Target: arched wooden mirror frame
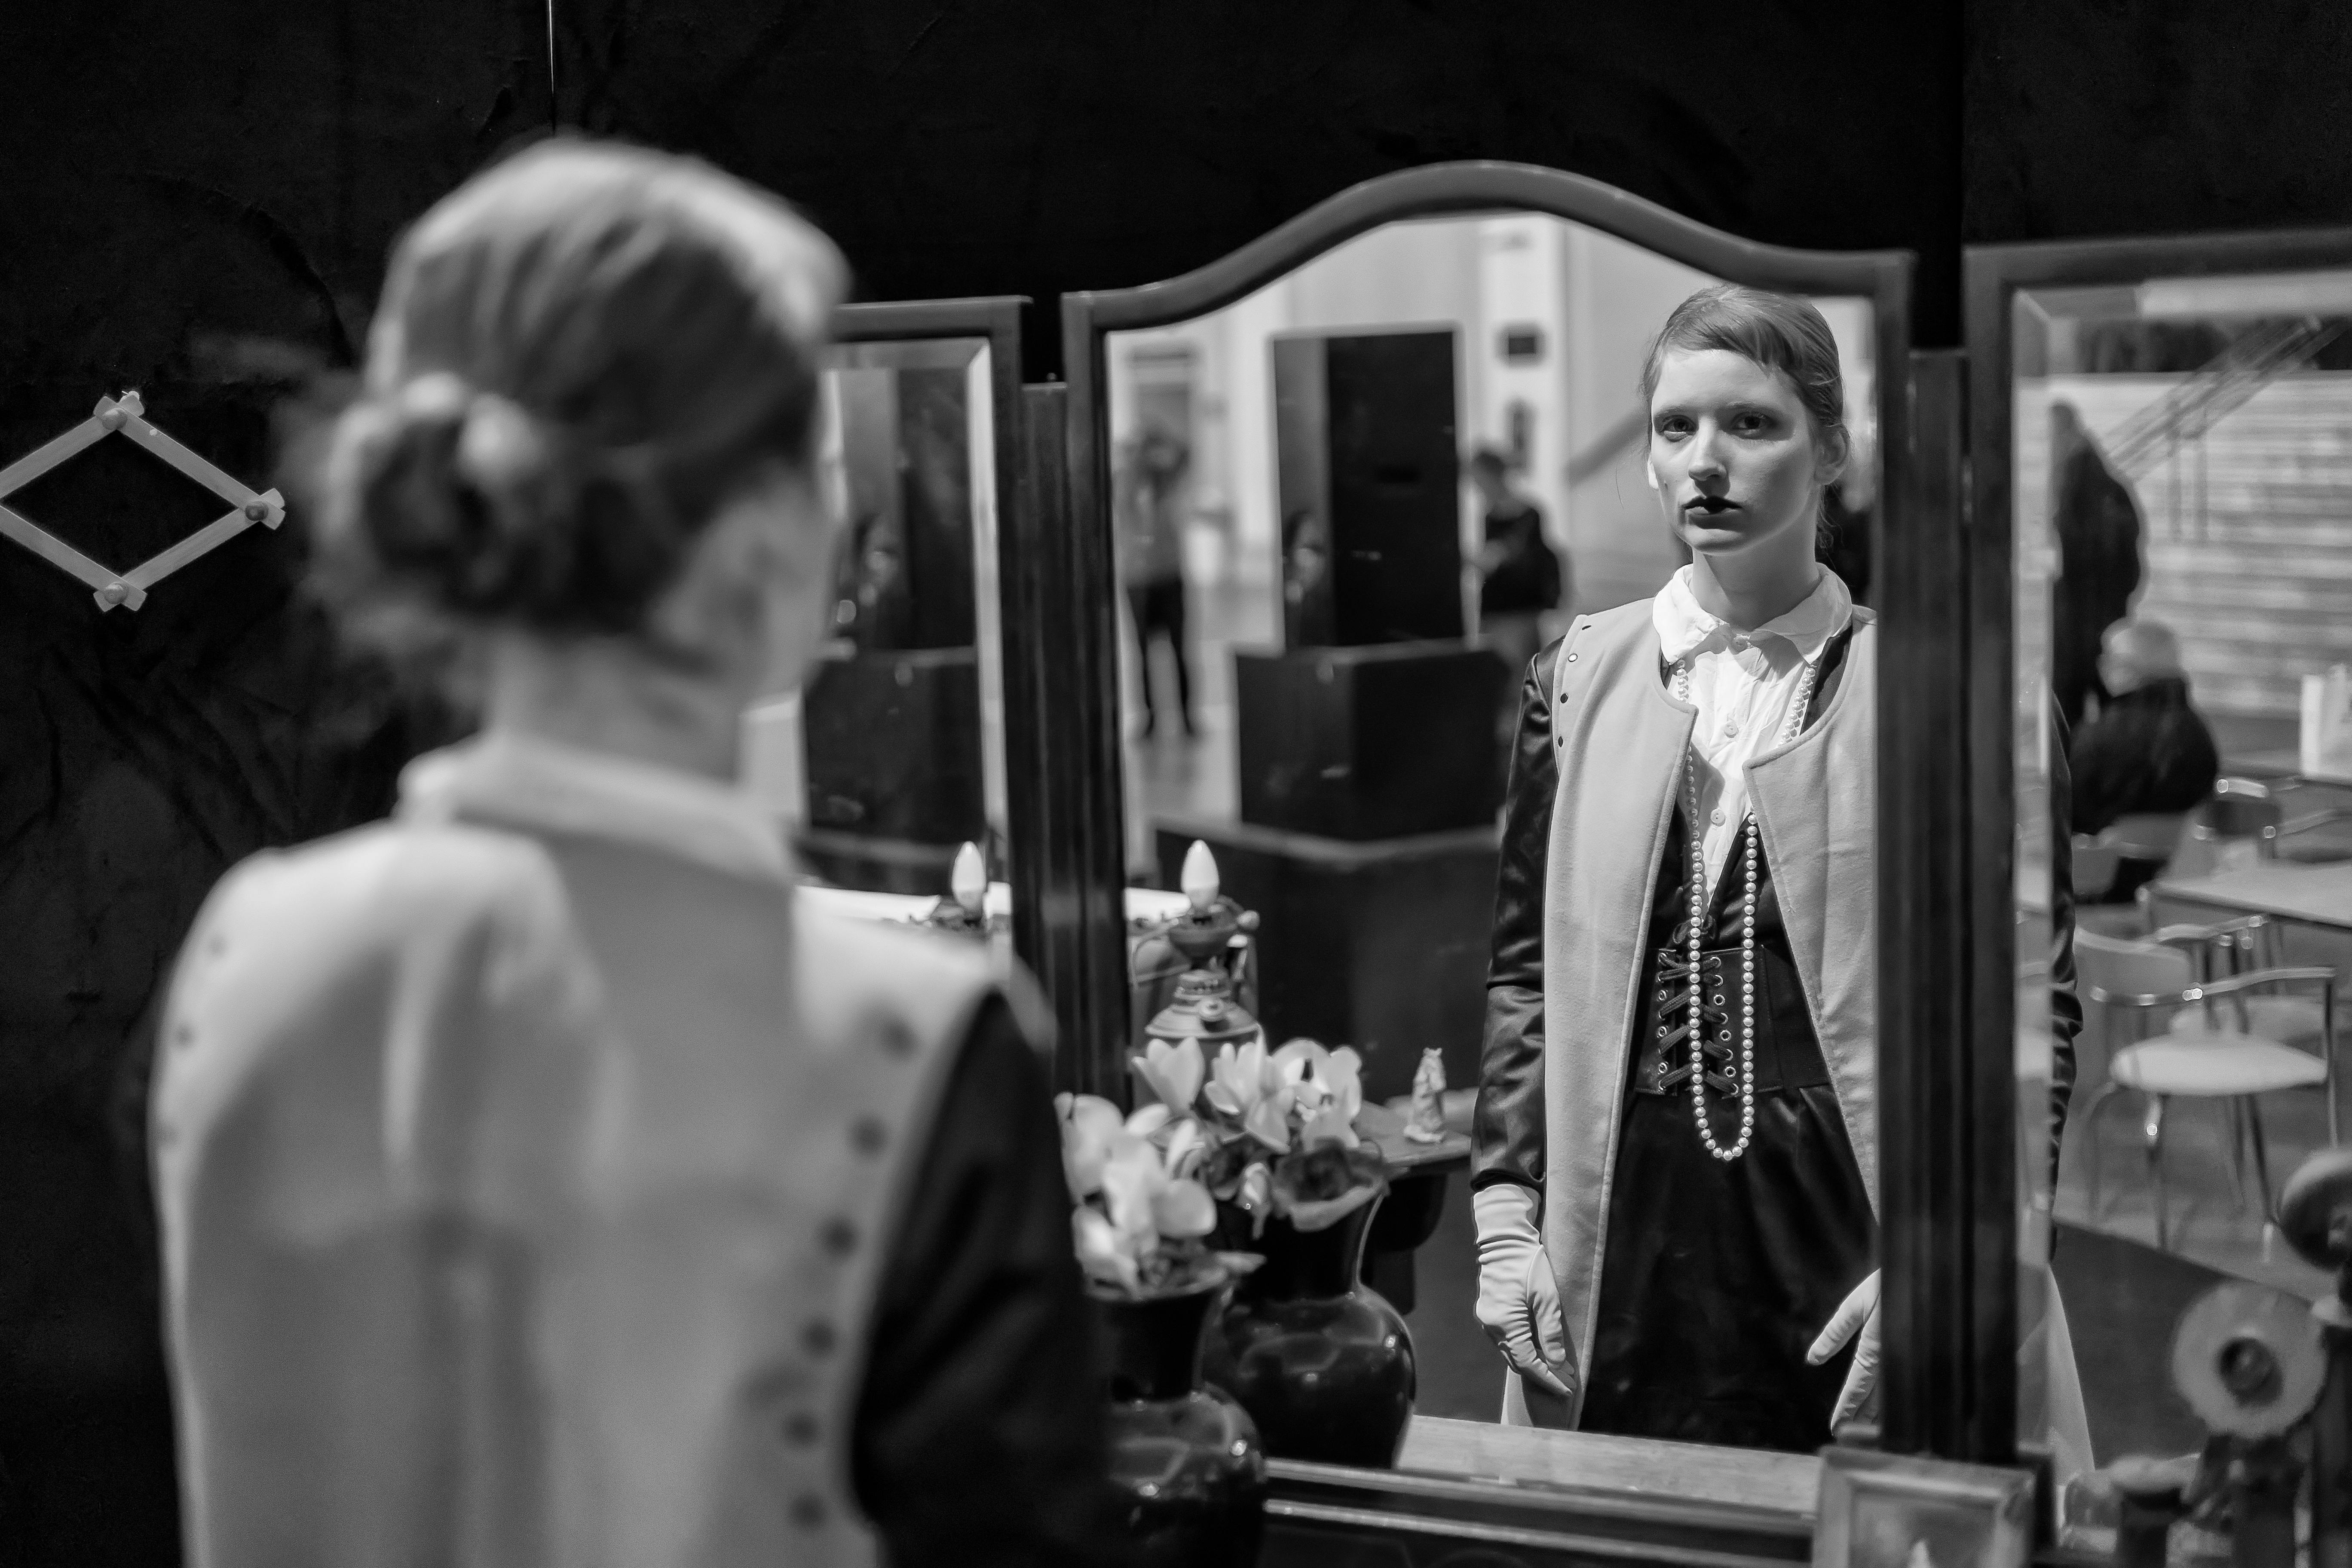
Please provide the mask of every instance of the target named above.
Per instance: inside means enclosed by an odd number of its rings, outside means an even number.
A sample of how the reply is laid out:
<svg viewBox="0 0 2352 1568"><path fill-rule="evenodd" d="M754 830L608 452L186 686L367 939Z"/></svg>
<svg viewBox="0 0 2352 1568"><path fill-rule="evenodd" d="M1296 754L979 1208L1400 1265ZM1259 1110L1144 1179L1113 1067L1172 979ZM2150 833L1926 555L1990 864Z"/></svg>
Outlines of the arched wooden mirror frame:
<svg viewBox="0 0 2352 1568"><path fill-rule="evenodd" d="M1960 720L1958 355L1913 356L1910 342L1911 254L1899 251L1826 254L1738 239L1584 176L1525 164L1465 162L1399 172L1347 190L1217 261L1164 283L1064 296L1061 313L1068 378L1066 446L1069 504L1103 610L1097 635L1108 639L1113 624L1107 333L1175 324L1231 304L1351 238L1391 222L1451 214L1539 213L1579 223L1726 280L1793 292L1867 297L1874 322L1882 497L1872 542L1877 605L1885 618L1880 713L1880 827L1882 1232L1886 1342L1881 1441L1893 1450L1998 1462L2012 1457L2014 1281L2007 1211L1978 1213L1981 1165L2007 1172L2008 1077L2000 1084L1999 1127L1986 1128L1970 1094L1957 1114L1952 1091L1969 1066L1953 1048L1967 981L1969 889L1965 777L1952 765ZM1118 864L1121 810L1115 647L1102 647L1090 721L1097 742L1089 808L1099 857ZM1123 1030L1107 1034L1065 1079L1123 1094ZM1397 1480L1358 1472L1368 1493L1397 1496ZM1121 1017L1125 998L1104 996L1097 1016Z"/></svg>

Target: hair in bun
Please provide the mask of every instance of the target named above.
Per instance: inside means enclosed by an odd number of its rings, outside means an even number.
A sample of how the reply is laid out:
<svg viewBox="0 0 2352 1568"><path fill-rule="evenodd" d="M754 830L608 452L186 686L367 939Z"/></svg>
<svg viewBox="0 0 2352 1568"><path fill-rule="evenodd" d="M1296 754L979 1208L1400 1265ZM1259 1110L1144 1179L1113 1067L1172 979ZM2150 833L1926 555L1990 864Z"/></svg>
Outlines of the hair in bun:
<svg viewBox="0 0 2352 1568"><path fill-rule="evenodd" d="M819 354L844 277L835 247L784 204L698 162L613 144L562 141L541 144L478 176L431 210L395 249L369 350L363 394L341 417L328 458L318 575L331 600L372 629L393 621L511 625L551 635L633 632L679 571L701 530L730 499L767 471L806 468L813 458Z"/></svg>

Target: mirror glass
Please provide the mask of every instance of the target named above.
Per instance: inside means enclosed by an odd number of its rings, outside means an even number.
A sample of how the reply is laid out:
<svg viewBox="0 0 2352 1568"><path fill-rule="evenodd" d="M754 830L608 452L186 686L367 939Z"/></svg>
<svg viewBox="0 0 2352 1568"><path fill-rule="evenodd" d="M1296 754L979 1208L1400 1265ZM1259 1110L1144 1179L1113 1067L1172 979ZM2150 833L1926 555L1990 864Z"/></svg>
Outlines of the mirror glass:
<svg viewBox="0 0 2352 1568"><path fill-rule="evenodd" d="M1623 692L1668 682L1646 607L1690 558L1668 498L1647 482L1654 419L1640 386L1647 346L1679 302L1715 279L1589 226L1541 214L1503 212L1391 223L1356 237L1223 309L1178 324L1107 334L1104 429L1118 555L1129 863L1136 879L1173 889L1195 840L1211 846L1225 892L1260 915L1251 1005L1273 1046L1300 1036L1360 1053L1365 1101L1405 1111L1428 1053L1443 1069L1449 1154L1412 1168L1442 1183L1413 1226L1376 1220L1365 1276L1405 1310L1420 1359L1415 1435L1434 1416L1494 1422L1504 1403L1505 1364L1475 1313L1480 1274L1466 1152L1487 1025L1499 863L1546 860L1538 837L1551 804L1503 810L1530 658L1582 617L1626 605L1609 635L1650 639ZM1642 1042L1687 1005L1670 910L1689 852L1666 850L1685 758L1671 705L1612 690L1576 764L1595 780L1614 768L1621 711L1641 782L1582 830L1607 847L1621 901L1558 961L1633 1015L1548 1059L1553 1071L1630 1087L1584 1095L1590 1133L1545 1132L1539 1089L1514 1102L1529 1149L1609 1149L1570 1175L1608 1266L1583 1268L1568 1330L1591 1386L1584 1427L1811 1452L1827 1440L1841 1373L1793 1368L1825 1320L1873 1267L1873 1224L1792 961L1769 957L1758 1027L1780 1030L1790 1088L1759 1090L1763 1141L1789 1146L1724 1164L1700 1149L1682 1083L1637 1089ZM1833 337L1851 456L1826 494L1825 558L1866 606L1878 467L1872 303L1847 296L1813 300ZM1734 687L1714 722L1777 721L1818 638L1783 659L1724 638L1721 654L1779 673ZM1807 487L1794 565L1792 603L1811 602L1815 490ZM1741 952L1737 889L1708 925L1707 965ZM1710 1052L1738 1023L1738 975L1703 1001ZM1840 1244L1815 1246L1815 1178L1842 1209ZM1693 383L1676 395L1708 406L1710 430L1737 416L1721 384ZM1737 1089L1708 1099L1727 1146L1740 1126ZM1737 884L1732 823L1705 879ZM1864 857L1837 897L1870 908ZM1751 1342L1770 1367L1752 1381L1732 1368ZM1776 911L1762 902L1768 949L1787 954ZM1805 1415L1780 1419L1790 1382L1804 1384ZM1684 1121L1674 1135L1635 1103L1669 1106ZM1411 1181L1398 1178L1383 1214L1405 1210ZM1809 477L1819 456L1801 433L1792 447ZM1762 423L1711 437L1761 444ZM1533 1418L1557 1426L1579 1418L1555 1406Z"/></svg>
<svg viewBox="0 0 2352 1568"><path fill-rule="evenodd" d="M2173 1386L2168 1347L2182 1310L2215 1281L2235 1277L2315 1298L2329 1281L2294 1258L2267 1220L2273 1194L2307 1152L2330 1141L2330 984L2258 978L2284 966L2346 971L2352 942L2352 265L2337 270L2181 278L2019 291L2012 301L2011 472L2015 551L2019 1177L2029 1238L2055 1216L2054 1276L2080 1373L2082 1419L2096 1459L2193 1450L2203 1433ZM2051 1079L2073 1022L2051 989L2053 918L2071 885L2082 1026L2061 1157L2053 1162ZM2060 1384L2037 1388L2031 1338L2053 1322L2030 1242L2025 1267L2021 1435L2063 1431L2071 1394Z"/></svg>
<svg viewBox="0 0 2352 1568"><path fill-rule="evenodd" d="M842 524L834 578L832 631L803 689L758 703L746 716L745 779L792 828L803 871L820 885L930 901L950 891L952 867L963 843L981 845L992 879L1002 882L1005 815L1003 680L997 586L997 482L988 340L960 338L835 344L824 374L823 472Z"/></svg>

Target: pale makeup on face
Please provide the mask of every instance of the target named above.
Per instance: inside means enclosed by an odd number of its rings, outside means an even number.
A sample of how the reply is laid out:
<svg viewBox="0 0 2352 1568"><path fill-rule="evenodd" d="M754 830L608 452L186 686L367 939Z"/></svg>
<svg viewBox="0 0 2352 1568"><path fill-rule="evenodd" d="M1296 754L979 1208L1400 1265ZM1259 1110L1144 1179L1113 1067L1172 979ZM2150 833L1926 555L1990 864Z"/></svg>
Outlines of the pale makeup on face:
<svg viewBox="0 0 2352 1568"><path fill-rule="evenodd" d="M1824 486L1835 479L1844 461L1843 450L1826 450L1788 377L1733 351L1667 350L1653 395L1648 463L1673 530L1710 575L1740 598L1734 584L1774 597L1774 580L1787 577L1800 598L1813 582L1814 527Z"/></svg>

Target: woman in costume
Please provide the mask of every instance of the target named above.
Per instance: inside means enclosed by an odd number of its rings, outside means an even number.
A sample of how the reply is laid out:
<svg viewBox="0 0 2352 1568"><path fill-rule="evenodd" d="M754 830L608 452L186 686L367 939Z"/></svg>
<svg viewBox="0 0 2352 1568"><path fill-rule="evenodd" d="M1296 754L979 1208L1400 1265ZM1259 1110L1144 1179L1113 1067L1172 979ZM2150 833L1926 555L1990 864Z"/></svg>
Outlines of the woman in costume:
<svg viewBox="0 0 2352 1568"><path fill-rule="evenodd" d="M1644 363L1648 480L1692 560L1654 599L1581 617L1529 666L1507 798L1472 1163L1482 1274L1477 1314L1507 1362L1505 1421L1810 1453L1869 1402L1878 1362L1876 1243L1875 625L1819 555L1825 496L1850 460L1837 345L1819 312L1804 300L1720 284L1696 292L1668 317ZM2021 1258L2040 1303L2020 1344L2021 1408L2069 1474L2090 1458L2063 1313L2049 1278L2046 1208L2022 1224ZM2050 1177L2054 1177L2073 1069L2072 906L2061 826L2052 885Z"/></svg>
<svg viewBox="0 0 2352 1568"><path fill-rule="evenodd" d="M1643 372L1649 481L1692 559L1654 599L1581 616L1529 666L1509 784L1472 1173L1482 1268L1478 1316L1508 1361L1505 1420L1630 1435L1811 1452L1866 1399L1875 1364L1874 626L1815 553L1824 494L1849 460L1837 345L1819 312L1800 299L1716 285L1678 306L1654 343Z"/></svg>
<svg viewBox="0 0 2352 1568"><path fill-rule="evenodd" d="M471 651L485 692L481 737L410 765L393 820L238 866L203 909L173 982L152 1105L188 1544L198 1568L436 1564L1037 1563L1101 1561L1104 1468L1097 1388L1048 1085L1011 992L963 945L799 908L779 828L734 783L739 715L752 699L798 684L825 628L836 530L814 472L820 359L844 272L832 244L781 203L697 162L562 140L498 164L428 212L394 251L359 400L336 430L320 552L326 583L360 624L421 624Z"/></svg>

